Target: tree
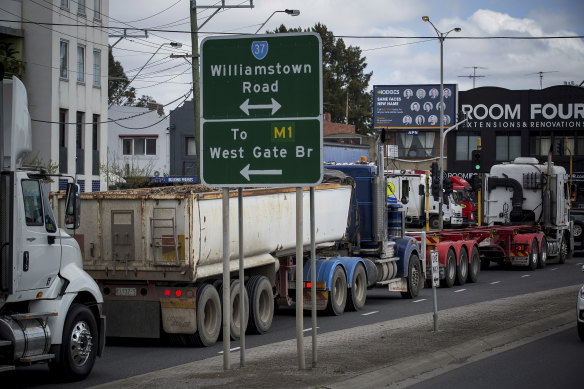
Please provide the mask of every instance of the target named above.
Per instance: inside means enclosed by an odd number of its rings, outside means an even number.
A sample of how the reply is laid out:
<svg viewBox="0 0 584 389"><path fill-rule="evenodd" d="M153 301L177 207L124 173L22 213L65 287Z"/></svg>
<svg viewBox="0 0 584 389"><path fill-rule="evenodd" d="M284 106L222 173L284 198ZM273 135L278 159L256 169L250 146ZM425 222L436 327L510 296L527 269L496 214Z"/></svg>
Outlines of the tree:
<svg viewBox="0 0 584 389"><path fill-rule="evenodd" d="M124 71L124 69L120 62L115 60L112 53L112 48L109 49L108 68L109 75L108 84L108 105L133 105L136 97L136 91L134 87L129 87L128 89L129 80Z"/></svg>
<svg viewBox="0 0 584 389"><path fill-rule="evenodd" d="M321 38L323 50L323 97L324 111L330 113L333 122L345 122L346 118L347 99L348 95L348 122L355 125L357 133L364 134L370 131L372 106L371 94L367 90L372 74L364 72L367 65L366 58L361 56L362 52L359 47L351 46L347 47L342 38L336 38L324 25L317 23L313 28L304 30L318 33ZM302 28L288 29L282 24L274 33L295 32L301 32Z"/></svg>

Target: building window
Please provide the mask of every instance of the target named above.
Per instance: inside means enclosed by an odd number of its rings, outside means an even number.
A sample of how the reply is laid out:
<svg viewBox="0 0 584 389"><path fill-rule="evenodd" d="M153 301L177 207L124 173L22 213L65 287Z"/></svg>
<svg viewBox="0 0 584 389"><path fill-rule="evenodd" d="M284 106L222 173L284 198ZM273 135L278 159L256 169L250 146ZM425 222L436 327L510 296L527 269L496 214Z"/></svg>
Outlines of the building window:
<svg viewBox="0 0 584 389"><path fill-rule="evenodd" d="M78 45L77 48L77 81L81 83L85 83L85 46L83 45Z"/></svg>
<svg viewBox="0 0 584 389"><path fill-rule="evenodd" d="M92 128L92 149L94 150L98 150L98 145L99 135L98 137L99 127L100 115L95 115L94 113L93 117Z"/></svg>
<svg viewBox="0 0 584 389"><path fill-rule="evenodd" d="M84 117L84 113L79 111L78 110L76 117L76 148L79 149L83 149L83 137Z"/></svg>
<svg viewBox="0 0 584 389"><path fill-rule="evenodd" d="M186 156L195 156L197 155L195 138L193 137L186 137L185 140L185 144L186 148L185 153Z"/></svg>
<svg viewBox="0 0 584 389"><path fill-rule="evenodd" d="M521 156L521 135L496 135L496 146L495 159L498 161L511 161L516 158Z"/></svg>
<svg viewBox="0 0 584 389"><path fill-rule="evenodd" d="M68 79L68 41L62 40L60 42L60 78Z"/></svg>
<svg viewBox="0 0 584 389"><path fill-rule="evenodd" d="M156 155L156 138L136 137L132 138L122 138L122 149L123 155Z"/></svg>
<svg viewBox="0 0 584 389"><path fill-rule="evenodd" d="M97 20L101 20L101 0L94 0L94 8L93 6L94 14L94 19Z"/></svg>
<svg viewBox="0 0 584 389"><path fill-rule="evenodd" d="M65 109L60 109L59 112L59 146L62 147L67 147L67 110Z"/></svg>
<svg viewBox="0 0 584 389"><path fill-rule="evenodd" d="M60 0L60 7L64 9L69 9L69 0Z"/></svg>
<svg viewBox="0 0 584 389"><path fill-rule="evenodd" d="M101 72L101 51L94 48L93 53L93 86L98 87L100 86Z"/></svg>
<svg viewBox="0 0 584 389"><path fill-rule="evenodd" d="M132 155L132 146L133 142L132 139L122 139L122 147L123 155Z"/></svg>
<svg viewBox="0 0 584 389"><path fill-rule="evenodd" d="M574 136L573 133L568 135L560 132L558 133L542 135L541 133L535 133L530 135L530 155L541 156L546 156L548 153L551 147L553 155L558 156L569 156L570 154L575 155L584 155L584 136Z"/></svg>
<svg viewBox="0 0 584 389"><path fill-rule="evenodd" d="M86 15L86 4L85 0L77 0L78 6L78 13L79 15L84 16Z"/></svg>
<svg viewBox="0 0 584 389"><path fill-rule="evenodd" d="M481 137L478 135L456 135L456 160L467 161L471 160L472 151L478 149L478 139Z"/></svg>
<svg viewBox="0 0 584 389"><path fill-rule="evenodd" d="M434 143L436 136L436 132L432 131L425 131L427 132L422 132L418 135L408 135L404 132L397 134L396 141L398 148L398 157L403 158L425 158L434 156Z"/></svg>

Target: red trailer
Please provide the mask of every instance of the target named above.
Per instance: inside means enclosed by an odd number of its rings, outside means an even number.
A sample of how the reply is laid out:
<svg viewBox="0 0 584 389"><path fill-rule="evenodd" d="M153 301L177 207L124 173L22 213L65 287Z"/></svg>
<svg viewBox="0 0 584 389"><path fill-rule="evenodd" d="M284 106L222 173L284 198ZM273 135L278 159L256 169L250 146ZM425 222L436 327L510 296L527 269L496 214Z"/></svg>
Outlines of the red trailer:
<svg viewBox="0 0 584 389"><path fill-rule="evenodd" d="M522 226L488 226L432 232L426 234L426 252L427 268L431 267L430 258L430 250L438 250L441 286L446 287L451 287L455 284L461 285L467 282L477 282L480 269L485 269L489 267L491 262L507 265L526 266L530 270L545 267L547 256L547 242L545 234L538 226L520 225ZM412 234L416 239L420 240L422 235ZM427 279L431 280L431 274L427 274Z"/></svg>

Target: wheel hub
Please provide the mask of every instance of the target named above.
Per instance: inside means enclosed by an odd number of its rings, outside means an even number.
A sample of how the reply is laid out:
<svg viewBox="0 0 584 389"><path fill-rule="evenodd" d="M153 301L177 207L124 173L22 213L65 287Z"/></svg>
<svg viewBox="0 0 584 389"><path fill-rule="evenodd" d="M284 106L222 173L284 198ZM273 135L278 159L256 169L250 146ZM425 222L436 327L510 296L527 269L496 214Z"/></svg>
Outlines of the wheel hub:
<svg viewBox="0 0 584 389"><path fill-rule="evenodd" d="M87 361L91 352L93 345L92 340L93 338L86 322L78 322L74 327L71 334L70 351L73 362L78 366L84 365Z"/></svg>

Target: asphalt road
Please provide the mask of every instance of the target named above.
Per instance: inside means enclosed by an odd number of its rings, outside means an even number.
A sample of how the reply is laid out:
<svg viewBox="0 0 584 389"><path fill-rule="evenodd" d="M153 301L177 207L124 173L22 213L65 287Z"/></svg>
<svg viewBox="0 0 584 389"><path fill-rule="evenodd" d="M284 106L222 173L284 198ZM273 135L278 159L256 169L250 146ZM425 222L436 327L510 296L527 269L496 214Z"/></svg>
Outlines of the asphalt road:
<svg viewBox="0 0 584 389"><path fill-rule="evenodd" d="M216 356L223 350L221 342L210 348L199 348L177 347L158 340L132 339L128 340L108 339L105 356L98 360L91 375L84 381L71 384L62 384L49 375L47 367L42 365L20 368L1 377L2 381L12 383L9 387L22 388L38 387L47 388L83 388L186 363ZM536 292L584 282L584 274L581 269L584 258L576 256L563 265L551 263L544 269L530 271L524 268L505 269L493 265L489 270L480 272L479 283L459 286L449 289L438 289L438 309L458 307L475 303ZM318 316L319 333L360 326L433 311L432 289L423 289L418 297L412 300L402 299L399 293L390 293L379 287L368 292L367 304L363 310L358 312L348 312L339 317ZM295 338L295 309L281 309L276 315L270 332L261 336L246 336L247 348ZM311 327L310 313L306 311L304 323L305 331ZM232 342L231 347L239 346L238 342Z"/></svg>
<svg viewBox="0 0 584 389"><path fill-rule="evenodd" d="M578 338L574 319L574 327L542 339L464 366L409 387L411 389L437 389L441 388L458 389L467 389L470 385L474 389L487 389L496 388L500 389L531 388L552 388L575 389L583 387L584 345Z"/></svg>

